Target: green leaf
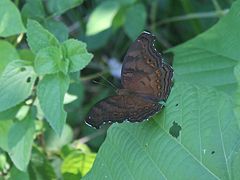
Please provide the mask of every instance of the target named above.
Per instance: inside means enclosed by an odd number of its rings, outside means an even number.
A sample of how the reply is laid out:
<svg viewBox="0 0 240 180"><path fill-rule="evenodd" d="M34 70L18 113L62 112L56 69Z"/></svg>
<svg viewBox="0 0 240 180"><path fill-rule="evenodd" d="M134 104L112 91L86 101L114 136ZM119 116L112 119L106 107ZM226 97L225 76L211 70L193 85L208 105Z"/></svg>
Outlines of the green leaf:
<svg viewBox="0 0 240 180"><path fill-rule="evenodd" d="M0 113L0 120L2 120L13 119L19 110L20 106L21 105L17 106L14 107L1 112Z"/></svg>
<svg viewBox="0 0 240 180"><path fill-rule="evenodd" d="M114 16L116 15L120 7L118 3L113 1L104 1L98 6L94 10L90 16L87 25L87 29L86 34L89 35L93 35L103 31L111 27Z"/></svg>
<svg viewBox="0 0 240 180"><path fill-rule="evenodd" d="M1 0L0 3L0 37L6 37L21 33L26 31L21 19L21 16L18 9L17 8L14 4L14 3L9 0Z"/></svg>
<svg viewBox="0 0 240 180"><path fill-rule="evenodd" d="M6 42L8 41L0 40L0 76L7 64L16 59L19 59L18 53L17 52L14 46L13 47L10 43Z"/></svg>
<svg viewBox="0 0 240 180"><path fill-rule="evenodd" d="M119 3L122 5L129 5L134 3L135 2L137 1L135 0L111 0Z"/></svg>
<svg viewBox="0 0 240 180"><path fill-rule="evenodd" d="M86 48L86 44L80 41L72 39L68 39L70 40L65 41L62 45L67 58L70 60L70 64L69 71L71 72L75 72L83 69L91 60L93 56L92 54L88 53Z"/></svg>
<svg viewBox="0 0 240 180"><path fill-rule="evenodd" d="M135 40L138 35L143 31L145 26L147 15L146 9L145 8L143 4L137 4L132 6L127 10L126 17L124 25L124 29L128 36L133 40Z"/></svg>
<svg viewBox="0 0 240 180"><path fill-rule="evenodd" d="M39 20L44 19L45 15L46 15L45 12L44 7L42 1L43 0L27 0L27 1L24 5L22 9L22 15L24 18L25 19L31 19L29 18Z"/></svg>
<svg viewBox="0 0 240 180"><path fill-rule="evenodd" d="M53 13L53 15L59 15L63 13L68 10L78 6L81 4L82 4L83 0L57 0L59 1L52 0L48 0L47 3L49 11Z"/></svg>
<svg viewBox="0 0 240 180"><path fill-rule="evenodd" d="M56 47L46 47L38 52L35 59L34 64L35 70L37 74L42 75L48 74L52 74L56 73L60 71L64 72L66 74L68 70L68 63L70 62L64 60L63 57L61 49Z"/></svg>
<svg viewBox="0 0 240 180"><path fill-rule="evenodd" d="M19 180L24 179L25 180L29 180L29 174L26 172L21 171L19 170L14 166L13 166L10 171L10 176L9 180Z"/></svg>
<svg viewBox="0 0 240 180"><path fill-rule="evenodd" d="M95 159L96 155L95 153L86 153L78 151L74 151L68 155L64 160L61 168L61 172L64 174L68 174L77 175L79 176L79 172L81 176L83 176L87 174L87 173L91 168Z"/></svg>
<svg viewBox="0 0 240 180"><path fill-rule="evenodd" d="M56 173L55 173L53 168L50 162L45 153L41 151L36 147L33 146L32 154L29 168L28 169L29 175L31 180L33 179L36 180L50 180L57 179L56 177Z"/></svg>
<svg viewBox="0 0 240 180"><path fill-rule="evenodd" d="M95 50L100 48L106 45L112 34L112 33L111 29L107 29L107 30L101 32L97 34L91 36L87 36L83 38L84 42L88 43L87 44L87 47L91 50Z"/></svg>
<svg viewBox="0 0 240 180"><path fill-rule="evenodd" d="M54 34L57 39L61 42L62 42L68 39L68 28L63 22L59 21L52 20L48 20L44 22L44 27L50 31L50 32Z"/></svg>
<svg viewBox="0 0 240 180"><path fill-rule="evenodd" d="M69 77L61 73L57 73L59 74L45 75L43 78L39 83L37 89L37 94L41 108L45 115L46 119L54 130L60 136L62 132L66 119L66 113L63 108L63 102L64 96L67 91L70 82Z"/></svg>
<svg viewBox="0 0 240 180"><path fill-rule="evenodd" d="M8 137L9 131L13 124L13 121L9 119L5 119L7 120L1 120L0 123L0 148L1 148L5 151L8 151L9 150L8 145Z"/></svg>
<svg viewBox="0 0 240 180"><path fill-rule="evenodd" d="M33 142L35 129L34 118L30 113L22 120L14 124L11 128L9 132L8 139L9 150L8 152L11 159L14 163L17 168L23 171L26 171L28 164L30 160L31 153Z"/></svg>
<svg viewBox="0 0 240 180"><path fill-rule="evenodd" d="M50 46L54 46L58 47L59 46L59 42L58 41L50 32L45 29L36 21L32 20L28 20L27 27L27 37L28 45L29 45L31 49L35 54L42 49Z"/></svg>
<svg viewBox="0 0 240 180"><path fill-rule="evenodd" d="M35 56L33 53L30 49L22 49L18 50L18 51L20 58L21 59L26 60L32 62L34 62Z"/></svg>
<svg viewBox="0 0 240 180"><path fill-rule="evenodd" d="M36 75L34 71L33 70L32 66L29 66L27 61L17 60L15 60L8 64L1 76L0 79L0 111L3 111L16 105L23 101L29 96L31 95L32 89L33 86L36 79Z"/></svg>
<svg viewBox="0 0 240 180"><path fill-rule="evenodd" d="M138 124L134 124L126 122L122 124L115 124L110 127L105 141L99 150L92 169L85 179L156 179L194 179L232 179L232 174L231 169L236 168L232 163L235 157L234 152L240 151L240 131L235 117L233 111L233 103L230 97L213 89L184 83L175 83L164 110L159 113L148 121ZM174 128L177 133L173 134Z"/></svg>
<svg viewBox="0 0 240 180"><path fill-rule="evenodd" d="M233 93L236 89L236 80L233 73L233 69L235 65L239 62L240 58L240 20L239 16L240 6L240 1L236 1L232 6L228 14L221 19L217 24L207 31L199 35L195 38L177 47L172 49L174 56L174 62L175 80L178 80L186 82L190 82L196 84L203 84L207 86L213 86L218 89L223 90L229 93Z"/></svg>

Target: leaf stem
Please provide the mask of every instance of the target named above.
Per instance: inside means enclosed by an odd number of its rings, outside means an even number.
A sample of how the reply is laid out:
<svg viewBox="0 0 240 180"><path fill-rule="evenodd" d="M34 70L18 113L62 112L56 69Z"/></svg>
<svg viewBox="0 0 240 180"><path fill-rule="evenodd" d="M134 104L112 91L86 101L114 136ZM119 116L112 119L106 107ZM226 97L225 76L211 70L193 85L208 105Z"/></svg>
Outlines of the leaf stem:
<svg viewBox="0 0 240 180"><path fill-rule="evenodd" d="M207 18L217 18L219 17L219 13L215 11L210 11L212 12L195 13L188 14L183 16L177 16L169 18L167 18L163 20L158 22L157 25L159 26L165 24L181 21L192 20L192 19ZM229 9L226 9L221 11L221 14L226 15L228 13Z"/></svg>

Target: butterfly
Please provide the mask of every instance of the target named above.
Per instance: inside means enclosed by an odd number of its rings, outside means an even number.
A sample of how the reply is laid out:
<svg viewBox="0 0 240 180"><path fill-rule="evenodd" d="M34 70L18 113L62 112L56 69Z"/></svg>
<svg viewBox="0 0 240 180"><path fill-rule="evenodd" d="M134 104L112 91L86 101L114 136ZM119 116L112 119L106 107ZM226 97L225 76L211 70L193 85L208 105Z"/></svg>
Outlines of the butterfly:
<svg viewBox="0 0 240 180"><path fill-rule="evenodd" d="M162 109L164 103L168 98L172 86L173 70L171 66L163 62L162 56L154 47L155 36L148 32L144 31L138 37L132 44L125 55L123 62L121 74L121 81L122 87L116 91L116 95L108 97L102 100L92 107L85 121L89 125L98 129L100 127L104 124L109 122L113 123L116 122L120 123L126 120L130 122L140 122L150 117Z"/></svg>

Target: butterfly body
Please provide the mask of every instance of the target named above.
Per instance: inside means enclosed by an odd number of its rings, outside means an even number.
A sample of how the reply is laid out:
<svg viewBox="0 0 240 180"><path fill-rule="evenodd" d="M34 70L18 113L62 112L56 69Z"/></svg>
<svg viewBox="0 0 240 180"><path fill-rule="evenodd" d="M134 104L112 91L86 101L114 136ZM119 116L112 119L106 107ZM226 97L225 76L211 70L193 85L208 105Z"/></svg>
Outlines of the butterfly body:
<svg viewBox="0 0 240 180"><path fill-rule="evenodd" d="M115 96L111 96L101 101L94 106L87 117L86 122L97 129L103 124L109 122L122 122L125 120L132 122L140 122L146 119L153 115L163 107L162 103L158 103L167 100L172 85L173 69L168 65L164 63L160 53L154 48L154 44L155 36L154 36L147 32L143 32L130 47L124 59L121 74L121 83L123 87L122 89L118 89Z"/></svg>

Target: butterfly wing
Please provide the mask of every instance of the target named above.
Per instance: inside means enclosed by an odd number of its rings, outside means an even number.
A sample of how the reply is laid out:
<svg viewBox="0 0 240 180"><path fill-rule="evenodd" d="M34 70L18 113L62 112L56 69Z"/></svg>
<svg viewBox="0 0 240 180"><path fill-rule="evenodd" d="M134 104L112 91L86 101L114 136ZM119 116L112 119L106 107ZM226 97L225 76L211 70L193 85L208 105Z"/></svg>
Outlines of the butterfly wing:
<svg viewBox="0 0 240 180"><path fill-rule="evenodd" d="M154 43L155 37L149 33L143 32L130 47L124 59L123 64L121 76L121 82L124 88L141 95L158 101L167 99L168 93L169 95L172 82L173 71L170 66L164 63L161 55L154 47Z"/></svg>
<svg viewBox="0 0 240 180"><path fill-rule="evenodd" d="M162 105L148 101L140 97L132 95L133 96L116 95L118 96L111 96L101 101L94 106L89 113L86 120L86 123L96 128L98 128L105 123L112 122L117 122L121 123L125 120L127 120L131 122L139 122L144 120L155 114L157 112L162 108Z"/></svg>

